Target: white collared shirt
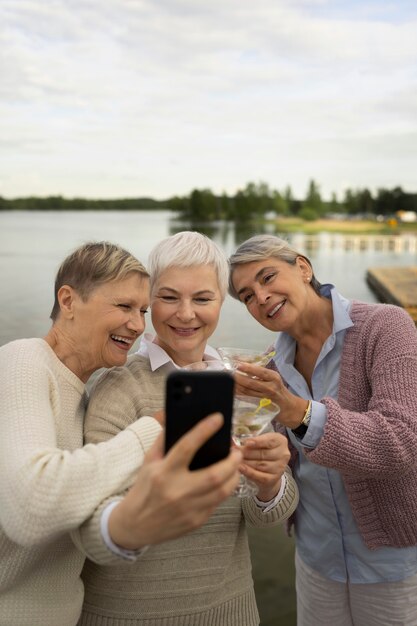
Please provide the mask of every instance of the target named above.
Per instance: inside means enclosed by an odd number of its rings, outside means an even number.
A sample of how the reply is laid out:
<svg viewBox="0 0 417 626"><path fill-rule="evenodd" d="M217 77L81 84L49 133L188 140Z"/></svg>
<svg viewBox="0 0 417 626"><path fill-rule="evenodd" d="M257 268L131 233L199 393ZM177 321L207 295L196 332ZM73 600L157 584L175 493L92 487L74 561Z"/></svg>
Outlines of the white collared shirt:
<svg viewBox="0 0 417 626"><path fill-rule="evenodd" d="M155 343L155 335L146 332L141 338L139 347L137 354L148 357L151 365L151 370L154 371L167 364L171 364L172 369L180 369L180 367L176 364L162 347ZM222 360L217 350L208 345L205 346L203 357L203 361L212 360Z"/></svg>

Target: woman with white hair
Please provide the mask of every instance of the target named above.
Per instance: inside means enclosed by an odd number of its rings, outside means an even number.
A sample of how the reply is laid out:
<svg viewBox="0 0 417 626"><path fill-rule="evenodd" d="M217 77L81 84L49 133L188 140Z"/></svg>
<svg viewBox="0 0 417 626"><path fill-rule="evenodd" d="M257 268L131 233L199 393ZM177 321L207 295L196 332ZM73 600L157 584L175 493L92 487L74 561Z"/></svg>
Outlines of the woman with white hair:
<svg viewBox="0 0 417 626"><path fill-rule="evenodd" d="M245 522L260 527L278 525L293 512L298 498L295 484L287 468L289 456L286 438L274 431L254 438L254 447L244 452L242 471L259 485L257 498L229 498L215 510L206 524L183 539L171 541L132 555L133 564L110 567L97 566L92 560L105 561L106 549L112 564L113 557L104 544L93 541L101 521L101 512L109 507L108 500L98 509L93 519L82 529L81 538L89 558L84 569L85 599L80 626L242 626L255 626L260 623L255 600ZM114 368L101 377L92 392L86 419L85 437L88 442L105 441L142 415L152 414L163 406L166 376L174 369L199 361L219 358L217 352L206 343L216 328L227 288L228 268L226 256L210 239L197 232L182 232L162 240L151 252L148 265L151 279L151 310L155 336L146 335L138 353L129 358L126 366ZM126 547L122 537L114 542Z"/></svg>

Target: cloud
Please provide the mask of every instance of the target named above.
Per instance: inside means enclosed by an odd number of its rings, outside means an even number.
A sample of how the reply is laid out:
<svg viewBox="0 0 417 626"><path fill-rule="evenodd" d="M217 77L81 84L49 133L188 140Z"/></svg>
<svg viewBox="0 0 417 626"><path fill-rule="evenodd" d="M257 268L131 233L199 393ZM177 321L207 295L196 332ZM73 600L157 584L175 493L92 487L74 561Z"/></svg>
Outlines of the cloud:
<svg viewBox="0 0 417 626"><path fill-rule="evenodd" d="M290 183L298 194L304 192L308 179L319 173L324 189L339 189L345 180L363 181L363 170L369 174L369 185L380 185L393 178L410 183L417 162L407 139L417 131L416 108L417 13L410 3L347 2L280 0L242 0L233 2L192 0L59 0L44 3L40 0L3 0L0 6L0 137L0 157L4 163L0 193L7 196L41 193L94 196L149 195L164 197L202 186L230 192L259 176L278 188ZM399 168L389 148L393 141L407 147ZM349 170L343 175L332 163L337 156ZM378 163L373 170L368 160Z"/></svg>

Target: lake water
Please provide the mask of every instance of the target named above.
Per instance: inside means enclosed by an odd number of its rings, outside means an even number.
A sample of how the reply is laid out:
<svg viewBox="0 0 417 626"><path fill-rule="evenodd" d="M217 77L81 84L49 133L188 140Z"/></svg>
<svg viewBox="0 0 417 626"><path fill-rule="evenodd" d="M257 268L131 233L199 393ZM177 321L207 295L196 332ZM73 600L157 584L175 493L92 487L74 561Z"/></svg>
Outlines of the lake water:
<svg viewBox="0 0 417 626"><path fill-rule="evenodd" d="M14 338L44 335L49 327L49 315L53 300L53 284L56 271L63 258L75 247L89 240L105 239L120 243L146 264L150 249L162 238L187 227L173 221L169 211L116 212L0 212L0 273L1 295L0 320L0 345ZM333 282L346 297L375 302L375 298L366 283L365 276L367 268L372 266L416 264L417 250L398 251L378 250L373 247L365 250L345 249L344 238L323 233L316 237L305 237L300 234L288 236L300 252L308 255L313 263L316 275L320 282ZM252 320L241 304L227 296L218 328L212 339L213 345L245 345L251 348L262 348L271 341L271 334ZM204 231L223 247L227 254L232 253L240 242L255 233L247 230L235 230L231 224L220 223Z"/></svg>
<svg viewBox="0 0 417 626"><path fill-rule="evenodd" d="M113 212L0 212L0 274L1 296L0 319L0 345L16 338L43 336L50 326L49 315L53 302L53 284L56 271L60 263L73 248L89 240L108 240L121 244L146 264L150 249L161 239L189 226L175 222L168 211ZM363 238L356 240L322 233L314 238L298 234L287 237L301 253L306 254L312 261L316 277L322 282L333 282L344 296L372 302L377 300L364 280L368 267L417 265L416 239L412 236L390 240ZM293 543L280 528L261 532L251 531L250 536L257 597L263 626L295 626ZM214 345L231 345L262 349L271 343L271 334L249 317L243 305L227 296L222 312L220 323L210 342ZM255 232L220 223L199 229L213 238L230 255L238 244Z"/></svg>

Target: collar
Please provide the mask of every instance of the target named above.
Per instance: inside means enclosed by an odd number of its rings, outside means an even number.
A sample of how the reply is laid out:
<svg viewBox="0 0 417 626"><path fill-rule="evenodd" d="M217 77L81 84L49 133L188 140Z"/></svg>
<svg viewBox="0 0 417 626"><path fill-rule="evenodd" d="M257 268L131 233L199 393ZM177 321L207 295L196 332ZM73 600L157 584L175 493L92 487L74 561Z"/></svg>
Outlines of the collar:
<svg viewBox="0 0 417 626"><path fill-rule="evenodd" d="M149 333L146 333L141 337L140 344L137 354L148 357L151 365L151 370L154 371L169 363L170 369L181 369L171 358L164 349L154 342L156 336ZM206 345L203 356L203 360L221 360L219 353L215 349L208 345Z"/></svg>
<svg viewBox="0 0 417 626"><path fill-rule="evenodd" d="M320 289L320 294L325 297L329 298L332 302L333 320L333 329L332 334L333 336L340 332L352 327L354 324L350 316L351 301L341 295L332 284L323 284ZM278 363L293 363L295 350L295 341L291 336L284 332L280 332L278 336L276 344L277 350L277 356L273 359Z"/></svg>
<svg viewBox="0 0 417 626"><path fill-rule="evenodd" d="M321 295L325 297L331 298L332 302L333 316L334 320L333 325L333 333L335 334L353 326L353 322L350 316L351 301L341 295L332 284L323 284L320 290Z"/></svg>

